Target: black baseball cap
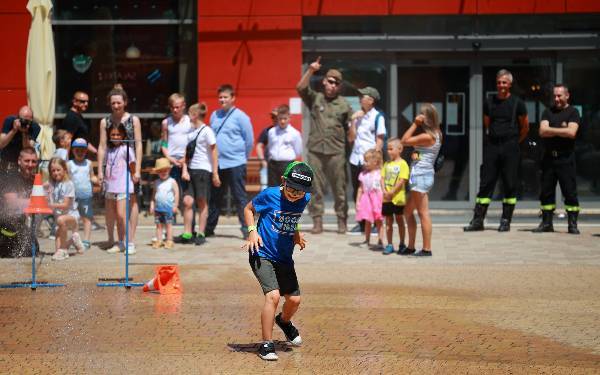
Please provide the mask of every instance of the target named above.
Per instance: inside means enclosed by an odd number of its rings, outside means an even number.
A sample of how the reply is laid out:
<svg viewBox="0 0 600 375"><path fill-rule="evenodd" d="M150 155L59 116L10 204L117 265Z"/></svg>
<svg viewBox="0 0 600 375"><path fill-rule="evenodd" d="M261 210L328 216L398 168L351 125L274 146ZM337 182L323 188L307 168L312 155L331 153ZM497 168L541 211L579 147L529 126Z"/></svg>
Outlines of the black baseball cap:
<svg viewBox="0 0 600 375"><path fill-rule="evenodd" d="M311 192L312 183L314 178L314 174L312 169L307 163L296 161L289 163L285 170L283 176L286 182L286 185L294 189L299 190L306 192Z"/></svg>

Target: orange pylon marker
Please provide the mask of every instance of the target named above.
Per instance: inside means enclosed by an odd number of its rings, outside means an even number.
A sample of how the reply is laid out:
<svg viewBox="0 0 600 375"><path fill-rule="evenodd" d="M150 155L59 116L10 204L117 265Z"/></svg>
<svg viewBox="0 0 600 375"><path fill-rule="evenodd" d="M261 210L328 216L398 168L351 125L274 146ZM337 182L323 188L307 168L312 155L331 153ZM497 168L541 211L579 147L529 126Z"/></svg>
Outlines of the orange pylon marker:
<svg viewBox="0 0 600 375"><path fill-rule="evenodd" d="M42 175L38 173L35 176L31 196L28 207L24 209L24 212L30 214L49 214L54 213L52 209L48 207L48 203L45 191L42 184Z"/></svg>
<svg viewBox="0 0 600 375"><path fill-rule="evenodd" d="M174 265L163 265L155 267L155 277L143 286L143 292L157 291L161 294L182 294L183 290L180 279L179 274L178 266Z"/></svg>

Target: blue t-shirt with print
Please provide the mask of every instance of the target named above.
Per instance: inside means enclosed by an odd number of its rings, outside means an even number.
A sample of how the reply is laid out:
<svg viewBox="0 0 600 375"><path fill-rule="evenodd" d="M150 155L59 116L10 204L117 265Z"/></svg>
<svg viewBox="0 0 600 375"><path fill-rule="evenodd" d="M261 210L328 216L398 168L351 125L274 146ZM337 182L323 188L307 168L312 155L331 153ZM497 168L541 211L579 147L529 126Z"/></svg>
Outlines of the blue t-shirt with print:
<svg viewBox="0 0 600 375"><path fill-rule="evenodd" d="M255 197L252 202L256 212L260 215L257 227L257 231L263 242L263 246L259 248L258 255L272 261L287 264L293 264L292 254L294 249L294 244L293 239L296 226L300 219L301 215L310 199L310 194L308 193L302 198L294 202L287 200L282 192L280 187L271 187L264 190Z"/></svg>

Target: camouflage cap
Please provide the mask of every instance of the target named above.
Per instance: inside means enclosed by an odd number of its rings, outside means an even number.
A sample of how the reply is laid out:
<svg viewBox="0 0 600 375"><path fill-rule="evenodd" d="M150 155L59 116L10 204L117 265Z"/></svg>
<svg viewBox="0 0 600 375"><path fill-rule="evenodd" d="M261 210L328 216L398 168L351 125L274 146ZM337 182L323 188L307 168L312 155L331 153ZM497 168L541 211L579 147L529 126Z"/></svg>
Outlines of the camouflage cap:
<svg viewBox="0 0 600 375"><path fill-rule="evenodd" d="M377 89L369 86L361 89L358 89L358 91L361 95L365 95L369 96L375 100L376 101L380 100L380 95Z"/></svg>
<svg viewBox="0 0 600 375"><path fill-rule="evenodd" d="M343 80L342 75L342 74L339 70L335 69L329 69L326 74L326 78L332 78L336 80L337 82L341 82Z"/></svg>

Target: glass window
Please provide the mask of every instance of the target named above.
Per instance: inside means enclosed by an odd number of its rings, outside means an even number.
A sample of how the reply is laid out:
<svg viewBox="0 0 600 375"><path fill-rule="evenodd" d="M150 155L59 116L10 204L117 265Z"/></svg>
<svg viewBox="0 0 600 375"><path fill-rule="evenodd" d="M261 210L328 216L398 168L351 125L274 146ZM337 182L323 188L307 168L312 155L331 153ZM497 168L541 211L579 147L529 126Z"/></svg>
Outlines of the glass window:
<svg viewBox="0 0 600 375"><path fill-rule="evenodd" d="M567 59L563 66L564 83L569 87L571 104L579 110L581 117L581 122L576 141L577 187L580 200L595 201L600 200L600 92L598 88L600 84L600 58L594 57Z"/></svg>
<svg viewBox="0 0 600 375"><path fill-rule="evenodd" d="M54 18L58 20L110 20L133 19L172 19L172 20L191 17L192 1L164 0L155 0L147 1L131 0L127 1L117 0L53 0L54 8Z"/></svg>
<svg viewBox="0 0 600 375"><path fill-rule="evenodd" d="M196 85L195 52L193 40L186 40L185 35L190 33L194 26L160 25L56 25L55 40L57 55L57 113L63 113L68 110L73 92L77 90L86 91L90 96L89 112L107 112L106 93L118 82L122 84L130 97L128 109L133 112L164 112L166 107L166 99L170 93L181 91L186 93L191 99L195 99Z"/></svg>
<svg viewBox="0 0 600 375"><path fill-rule="evenodd" d="M106 98L108 91L117 83L122 84L129 97L127 110L139 116L142 121L143 139L155 138L155 122L168 112L167 99L172 92L185 93L188 104L197 101L197 30L195 22L196 16L196 0L177 1L173 0L131 1L103 0L82 1L72 0L54 0L54 12L53 25L56 54L57 76L56 123L61 122L64 115L70 108L73 93L78 90L88 92L90 99L88 110L84 117L90 121L90 140L97 144L99 119L110 111Z"/></svg>
<svg viewBox="0 0 600 375"><path fill-rule="evenodd" d="M341 93L350 103L355 111L360 109L359 96L357 89L369 86L376 88L380 94L381 98L376 107L386 113L388 113L388 87L387 64L373 60L354 60L346 58L340 59L323 57L321 61L323 67L311 79L311 87L316 90L322 91L322 81L325 73L332 68L340 70L344 80ZM306 64L312 63L317 56L310 56L304 60ZM389 129L389 124L385 124Z"/></svg>
<svg viewBox="0 0 600 375"><path fill-rule="evenodd" d="M441 170L436 174L434 187L430 193L430 200L468 200L469 192L468 174L469 156L469 66L415 66L415 67L398 67L398 115L399 137L403 134L412 123L419 110L422 103L429 102L435 106L439 114L443 136L441 152L445 157L445 162ZM409 162L412 148L408 147L404 149L403 157Z"/></svg>

